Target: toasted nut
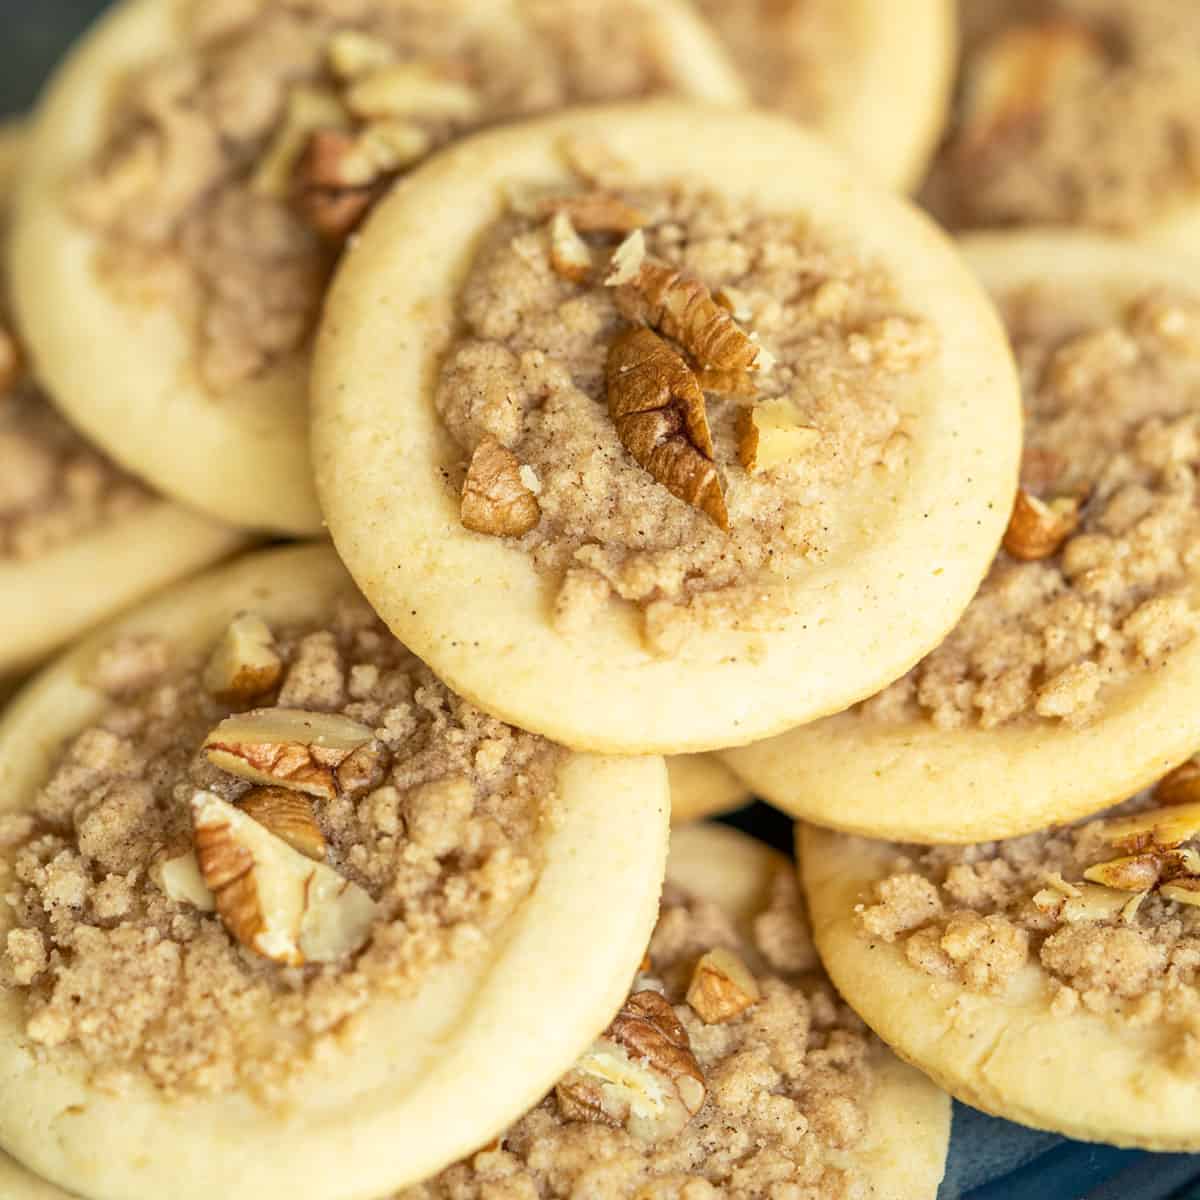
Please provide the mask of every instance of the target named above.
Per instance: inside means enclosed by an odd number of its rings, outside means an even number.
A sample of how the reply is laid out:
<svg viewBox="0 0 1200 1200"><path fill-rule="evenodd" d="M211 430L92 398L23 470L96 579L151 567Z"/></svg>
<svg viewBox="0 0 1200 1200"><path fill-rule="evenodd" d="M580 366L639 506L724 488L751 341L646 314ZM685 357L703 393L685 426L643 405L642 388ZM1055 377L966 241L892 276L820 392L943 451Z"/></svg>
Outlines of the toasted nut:
<svg viewBox="0 0 1200 1200"><path fill-rule="evenodd" d="M729 531L729 522L721 481L713 461L714 452L703 393L694 375L682 358L650 329L638 328L620 335L611 346L606 366L607 404L619 437L634 459L671 493L706 514L722 530Z"/></svg>
<svg viewBox="0 0 1200 1200"><path fill-rule="evenodd" d="M333 962L347 957L364 945L377 912L374 900L360 887L323 864L310 861L243 812L211 792L198 791L191 800L196 853L202 877L214 897L216 910L229 933L243 945L273 962L295 966L311 962Z"/></svg>
<svg viewBox="0 0 1200 1200"><path fill-rule="evenodd" d="M771 401L741 410L738 415L739 460L744 468L753 473L766 471L797 461L820 441L820 433L817 429L799 424L794 406L786 400Z"/></svg>
<svg viewBox="0 0 1200 1200"><path fill-rule="evenodd" d="M616 152L610 144L600 139L571 136L562 141L561 150L564 158L575 175L598 187L613 188L628 182L634 173L631 163Z"/></svg>
<svg viewBox="0 0 1200 1200"><path fill-rule="evenodd" d="M367 126L354 138L337 163L338 188L354 189L368 187L400 171L416 162L427 154L431 145L430 136L418 126L404 120L380 120Z"/></svg>
<svg viewBox="0 0 1200 1200"><path fill-rule="evenodd" d="M1200 761L1192 758L1162 778L1154 789L1153 797L1161 806L1171 806L1195 803L1200 803Z"/></svg>
<svg viewBox="0 0 1200 1200"><path fill-rule="evenodd" d="M1164 899L1192 906L1200 906L1200 879L1184 878L1165 884L1159 889L1159 893Z"/></svg>
<svg viewBox="0 0 1200 1200"><path fill-rule="evenodd" d="M16 340L8 330L0 328L0 394L6 393L12 390L19 380L21 372L21 355Z"/></svg>
<svg viewBox="0 0 1200 1200"><path fill-rule="evenodd" d="M1043 880L1048 888L1067 898L1076 898L1082 895L1080 887L1064 879L1060 872L1054 871L1044 873Z"/></svg>
<svg viewBox="0 0 1200 1200"><path fill-rule="evenodd" d="M354 152L356 141L353 135L337 129L324 128L314 132L309 138L296 169L295 207L304 220L320 235L332 241L341 241L349 236L363 219L378 195L374 186L348 187L342 182L345 177L344 163Z"/></svg>
<svg viewBox="0 0 1200 1200"><path fill-rule="evenodd" d="M349 117L339 98L329 90L307 86L296 86L289 94L283 122L270 145L258 164L251 183L251 189L258 194L278 198L285 197L291 193L294 175L313 133L321 129L342 130L349 124Z"/></svg>
<svg viewBox="0 0 1200 1200"><path fill-rule="evenodd" d="M1019 489L1003 542L1003 547L1012 557L1024 561L1040 560L1054 555L1079 525L1079 503L1074 498L1064 497L1047 504L1023 489Z"/></svg>
<svg viewBox="0 0 1200 1200"><path fill-rule="evenodd" d="M560 1081L555 1090L560 1112L569 1120L587 1120L625 1127L632 1136L648 1143L677 1135L703 1104L706 1091L703 1076L690 1047L689 1039L668 1001L657 991L647 990L632 994L607 1030Z"/></svg>
<svg viewBox="0 0 1200 1200"><path fill-rule="evenodd" d="M603 281L605 287L619 287L630 283L638 277L646 256L645 234L640 228L628 235L612 253L609 263L609 269Z"/></svg>
<svg viewBox="0 0 1200 1200"><path fill-rule="evenodd" d="M204 749L212 765L255 783L275 785L330 799L337 793L334 771L357 749L372 740L373 734L369 728L343 716L291 708L265 708L234 715L221 722L204 742Z"/></svg>
<svg viewBox="0 0 1200 1200"><path fill-rule="evenodd" d="M715 301L728 311L736 321L749 321L753 315L749 300L744 293L733 287L726 286L719 289L714 295Z"/></svg>
<svg viewBox="0 0 1200 1200"><path fill-rule="evenodd" d="M759 382L753 373L742 371L730 371L700 370L695 372L697 380L703 391L748 399L755 397L759 390Z"/></svg>
<svg viewBox="0 0 1200 1200"><path fill-rule="evenodd" d="M1162 873L1163 861L1158 854L1144 853L1137 855L1118 858L1108 862L1093 865L1083 872L1084 879L1116 889L1129 892L1142 892L1156 886Z"/></svg>
<svg viewBox="0 0 1200 1200"><path fill-rule="evenodd" d="M967 78L957 146L959 153L972 154L984 149L996 140L1029 125L1047 111L1062 92L1104 68L1105 54L1101 41L1089 28L1070 20L1055 18L1009 28L993 40L980 56Z"/></svg>
<svg viewBox="0 0 1200 1200"><path fill-rule="evenodd" d="M1146 810L1129 816L1109 819L1102 823L1102 831L1109 844L1132 853L1150 849L1172 849L1195 837L1200 831L1200 801Z"/></svg>
<svg viewBox="0 0 1200 1200"><path fill-rule="evenodd" d="M591 252L576 230L567 211L559 209L550 221L550 260L553 270L559 275L573 282L582 282L590 276L592 269Z"/></svg>
<svg viewBox="0 0 1200 1200"><path fill-rule="evenodd" d="M195 853L190 848L174 854L160 858L151 866L150 879L173 901L188 904L204 912L211 912L215 910L214 898L203 878Z"/></svg>
<svg viewBox="0 0 1200 1200"><path fill-rule="evenodd" d="M1128 903L1130 899L1130 893L1091 883L1087 883L1080 887L1080 896L1065 899L1059 916L1062 920L1071 923L1086 921L1102 921L1117 916Z"/></svg>
<svg viewBox="0 0 1200 1200"><path fill-rule="evenodd" d="M203 686L211 695L227 703L236 704L248 702L273 688L281 676L283 664L274 647L273 635L265 620L256 614L245 612L234 617L208 661L202 677Z"/></svg>
<svg viewBox="0 0 1200 1200"><path fill-rule="evenodd" d="M364 118L424 116L455 120L473 120L479 113L482 100L476 91L462 82L445 77L434 64L412 61L383 66L356 79L346 93L346 104L355 115Z"/></svg>
<svg viewBox="0 0 1200 1200"><path fill-rule="evenodd" d="M542 197L537 200L535 210L538 215L552 217L565 213L575 229L583 233L606 233L627 235L642 228L648 222L645 214L611 193L594 191L585 193Z"/></svg>
<svg viewBox="0 0 1200 1200"><path fill-rule="evenodd" d="M536 497L522 478L520 460L490 435L478 444L472 456L463 487L460 512L463 525L473 531L500 537L520 537L534 528L540 520L541 512Z"/></svg>
<svg viewBox="0 0 1200 1200"><path fill-rule="evenodd" d="M255 787L237 800L238 808L307 858L323 862L327 852L326 840L316 821L310 801L302 794L278 787Z"/></svg>
<svg viewBox="0 0 1200 1200"><path fill-rule="evenodd" d="M341 80L353 80L371 71L375 71L392 63L395 58L392 48L382 40L357 30L348 29L339 31L330 38L326 51L330 70Z"/></svg>
<svg viewBox="0 0 1200 1200"><path fill-rule="evenodd" d="M761 997L761 991L755 978L739 957L725 948L715 948L702 956L695 966L687 994L687 1001L704 1022L711 1024L730 1020L758 1002Z"/></svg>

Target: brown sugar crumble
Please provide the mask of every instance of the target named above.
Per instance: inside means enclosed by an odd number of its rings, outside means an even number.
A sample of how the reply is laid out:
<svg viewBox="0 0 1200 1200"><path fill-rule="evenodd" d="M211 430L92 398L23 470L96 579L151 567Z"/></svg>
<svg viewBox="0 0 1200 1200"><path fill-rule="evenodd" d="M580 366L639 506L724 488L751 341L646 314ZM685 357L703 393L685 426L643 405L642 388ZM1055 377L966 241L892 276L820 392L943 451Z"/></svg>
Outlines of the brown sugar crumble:
<svg viewBox="0 0 1200 1200"><path fill-rule="evenodd" d="M494 441L507 450L534 505L517 545L560 584L553 620L566 633L584 629L612 597L642 607L647 645L660 654L676 653L694 630L710 626L767 629L787 615L773 589L837 547L830 517L846 487L870 469L899 470L906 459L903 403L937 353L937 336L926 320L900 312L889 276L790 216L775 215L683 182L648 189L628 185L629 167L592 151L593 164L581 164L579 148L565 148L582 181L577 189L532 196L513 188L509 211L485 234L460 296L461 331L445 358L435 405L467 460Z"/></svg>
<svg viewBox="0 0 1200 1200"><path fill-rule="evenodd" d="M482 126L567 106L678 91L682 83L651 0L522 0L511 9L496 5L482 21L479 5L460 0L192 0L181 52L148 64L124 79L103 146L72 188L72 212L104 237L99 264L106 280L131 302L167 295L196 322L199 377L217 393L260 374L307 343L339 249L389 183L439 146Z"/></svg>
<svg viewBox="0 0 1200 1200"><path fill-rule="evenodd" d="M898 846L890 874L876 884L857 912L860 936L902 945L907 962L934 978L954 980L973 992L1002 995L1019 973L1036 967L1044 977L1044 999L1057 1016L1081 1009L1138 1024L1157 1022L1165 1028L1176 1053L1180 1044L1199 1048L1200 1022L1200 855L1194 842L1200 831L1200 794L1194 787L1182 803L1162 789L1073 825L998 842L938 847ZM1185 1057L1200 1067L1200 1057L1191 1049Z"/></svg>
<svg viewBox="0 0 1200 1200"><path fill-rule="evenodd" d="M865 716L881 721L927 719L944 729L976 724L985 729L1049 719L1079 726L1094 718L1112 690L1141 673L1158 669L1196 635L1197 615L1188 591L1200 560L1200 526L1195 475L1200 456L1200 301L1158 292L1141 295L1113 322L1090 321L1081 313L1082 298L1051 286L1009 294L1002 303L1021 373L1026 419L1021 496L1002 551L955 631L908 675L860 707Z"/></svg>
<svg viewBox="0 0 1200 1200"><path fill-rule="evenodd" d="M806 123L817 123L838 104L846 90L854 87L856 46L854 22L847 18L846 9L834 0L742 0L737 4L724 0L697 0L697 6L722 39L746 80L757 103L786 113Z"/></svg>
<svg viewBox="0 0 1200 1200"><path fill-rule="evenodd" d="M152 494L79 436L21 374L15 341L0 328L0 561L30 562L153 502Z"/></svg>
<svg viewBox="0 0 1200 1200"><path fill-rule="evenodd" d="M1168 213L1173 206L1191 201L1200 182L1200 82L1194 68L1200 52L1200 35L1190 12L1174 0L968 0L962 5L964 44L956 121L926 186L925 200L944 222L954 228L1017 224L1071 224L1119 232L1133 231Z"/></svg>
<svg viewBox="0 0 1200 1200"><path fill-rule="evenodd" d="M251 613L237 618L210 658L182 655L160 638L119 639L96 662L92 681L112 699L103 716L67 745L29 811L0 817L0 888L12 915L0 955L0 987L19 990L25 1006L27 1035L43 1054L72 1046L92 1065L99 1086L117 1089L139 1072L168 1094L213 1093L240 1087L270 1101L323 1049L354 1037L356 1017L378 993L408 994L440 963L475 957L536 879L545 824L555 819L558 748L486 716L447 689L383 627L358 597L338 601L327 623L272 628ZM294 879L303 891L303 922L278 899ZM266 772L273 786L256 786L255 770Z"/></svg>
<svg viewBox="0 0 1200 1200"><path fill-rule="evenodd" d="M525 1200L540 1196L586 1196L595 1200L626 1200L633 1196L727 1197L731 1200L844 1200L864 1195L864 1182L853 1166L854 1151L868 1135L875 1041L821 975L812 972L816 960L802 917L791 867L780 870L771 906L757 919L752 943L746 940L718 907L668 885L644 970L613 1024L546 1098L493 1144L427 1182L402 1192L396 1200ZM729 1017L708 1008L695 992L695 979L706 961L740 976L753 997ZM638 1099L656 1094L667 1096L661 1106ZM605 1076L625 1082L604 1087Z"/></svg>

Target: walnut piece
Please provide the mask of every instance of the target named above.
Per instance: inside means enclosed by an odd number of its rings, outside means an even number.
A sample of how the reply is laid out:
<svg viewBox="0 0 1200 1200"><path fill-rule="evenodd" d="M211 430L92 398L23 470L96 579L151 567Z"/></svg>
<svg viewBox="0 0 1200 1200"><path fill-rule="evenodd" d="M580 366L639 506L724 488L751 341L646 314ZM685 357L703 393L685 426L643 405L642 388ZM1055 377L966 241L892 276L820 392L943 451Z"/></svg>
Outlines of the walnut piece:
<svg viewBox="0 0 1200 1200"><path fill-rule="evenodd" d="M556 1098L562 1115L569 1120L587 1120L624 1127L634 1137L649 1143L676 1135L701 1108L706 1092L703 1074L691 1050L688 1036L668 1001L658 991L648 990L632 994L605 1032L555 1087Z"/></svg>
<svg viewBox="0 0 1200 1200"><path fill-rule="evenodd" d="M761 991L755 978L739 957L727 949L718 947L704 954L696 963L686 997L687 1001L704 1022L710 1024L721 1023L732 1019L758 1002L761 997Z"/></svg>
<svg viewBox="0 0 1200 1200"><path fill-rule="evenodd" d="M536 202L535 211L538 216L551 217L565 214L574 228L582 233L604 233L628 235L642 228L647 222L646 214L611 193L600 191L542 197Z"/></svg>
<svg viewBox="0 0 1200 1200"><path fill-rule="evenodd" d="M203 686L214 697L228 704L240 704L248 702L272 689L282 674L282 661L275 649L272 632L265 620L256 614L245 612L236 615L230 623L207 663L202 678Z"/></svg>
<svg viewBox="0 0 1200 1200"><path fill-rule="evenodd" d="M540 520L541 512L537 499L522 477L521 464L514 454L489 435L481 441L473 453L463 485L460 510L462 523L467 529L499 537L520 537L534 528Z"/></svg>
<svg viewBox="0 0 1200 1200"><path fill-rule="evenodd" d="M1009 28L995 38L977 59L967 78L955 153L971 155L986 149L995 141L1032 125L1053 105L1057 96L1104 69L1106 56L1100 38L1083 24L1063 18L1053 18Z"/></svg>
<svg viewBox="0 0 1200 1200"><path fill-rule="evenodd" d="M1154 799L1162 806L1172 806L1200 802L1200 762L1193 758L1182 764L1162 778L1156 786L1153 793Z"/></svg>
<svg viewBox="0 0 1200 1200"><path fill-rule="evenodd" d="M303 794L278 787L255 787L237 799L237 807L304 856L318 862L325 861L327 849L326 839L316 821L311 802Z"/></svg>
<svg viewBox="0 0 1200 1200"><path fill-rule="evenodd" d="M1200 833L1200 801L1145 810L1126 817L1113 818L1102 822L1102 831L1108 843L1131 854L1150 849L1167 850L1176 848Z"/></svg>
<svg viewBox="0 0 1200 1200"><path fill-rule="evenodd" d="M592 273L592 260L590 250L577 231L566 209L559 209L550 220L550 261L552 269L560 276L574 282L584 282Z"/></svg>
<svg viewBox="0 0 1200 1200"><path fill-rule="evenodd" d="M256 193L281 200L291 193L295 174L313 134L320 130L339 130L348 127L349 117L338 96L328 89L309 86L297 86L290 91L282 123L257 165L251 183L251 189Z"/></svg>
<svg viewBox="0 0 1200 1200"><path fill-rule="evenodd" d="M350 186L345 183L344 162L355 151L356 139L353 134L336 128L321 128L310 135L296 168L294 204L297 211L312 229L330 241L339 242L348 237L360 223L378 196L376 186Z"/></svg>
<svg viewBox="0 0 1200 1200"><path fill-rule="evenodd" d="M351 955L365 943L376 914L375 901L360 887L323 864L309 860L242 811L211 792L198 791L191 800L196 855L204 882L212 892L217 912L230 935L252 951L276 963L298 967L310 962L334 962Z"/></svg>
<svg viewBox="0 0 1200 1200"><path fill-rule="evenodd" d="M1003 539L1003 547L1013 557L1022 561L1033 561L1053 556L1079 525L1079 502L1071 497L1058 498L1048 504L1025 490L1019 488L1009 524Z"/></svg>
<svg viewBox="0 0 1200 1200"><path fill-rule="evenodd" d="M738 414L738 456L743 468L755 474L797 461L820 441L820 432L814 428L800 424L794 406L786 400L775 400L744 409Z"/></svg>
<svg viewBox="0 0 1200 1200"><path fill-rule="evenodd" d="M212 765L255 783L280 786L328 799L338 793L334 771L356 750L373 739L372 729L341 715L278 707L247 711L225 719L207 737L203 747Z"/></svg>
<svg viewBox="0 0 1200 1200"><path fill-rule="evenodd" d="M729 523L721 481L713 461L713 445L707 417L704 395L687 363L650 329L638 328L622 333L612 344L607 358L606 377L608 407L621 441L637 462L674 495L706 514L720 529L728 531Z"/></svg>
<svg viewBox="0 0 1200 1200"><path fill-rule="evenodd" d="M205 913L215 911L215 901L212 893L204 881L195 852L189 848L180 852L164 855L153 864L150 870L151 880L173 901L190 905Z"/></svg>
<svg viewBox="0 0 1200 1200"><path fill-rule="evenodd" d="M623 285L621 299L627 316L657 330L677 342L690 354L700 367L725 371L746 371L758 366L761 348L737 323L727 308L717 302L702 282L667 264L647 257L633 278Z"/></svg>

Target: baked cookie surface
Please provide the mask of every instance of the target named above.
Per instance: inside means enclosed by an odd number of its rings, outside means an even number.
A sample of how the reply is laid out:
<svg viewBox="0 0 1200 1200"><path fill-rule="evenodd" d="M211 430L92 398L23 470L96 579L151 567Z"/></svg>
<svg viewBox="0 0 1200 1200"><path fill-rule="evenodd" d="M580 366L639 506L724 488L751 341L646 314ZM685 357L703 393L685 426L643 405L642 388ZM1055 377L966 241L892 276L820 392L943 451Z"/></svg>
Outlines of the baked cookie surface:
<svg viewBox="0 0 1200 1200"><path fill-rule="evenodd" d="M337 278L322 329L314 377L314 447L323 506L339 551L381 615L462 691L490 710L570 744L613 750L679 752L735 744L851 703L876 679L893 679L942 636L976 585L1003 526L1015 479L1019 426L1009 357L991 311L941 237L904 203L860 183L805 133L781 118L660 104L572 114L478 137L414 174L378 210Z"/></svg>
<svg viewBox="0 0 1200 1200"><path fill-rule="evenodd" d="M82 429L124 464L180 500L236 524L307 534L321 529L308 456L306 397L310 339L329 275L355 225L391 182L432 150L471 129L573 103L674 91L726 103L742 99L741 84L702 24L680 0L606 0L602 3L501 0L480 7L462 0L369 0L298 5L288 1L126 0L85 38L51 85L35 123L15 236L15 292L38 373Z"/></svg>
<svg viewBox="0 0 1200 1200"><path fill-rule="evenodd" d="M11 706L0 729L0 870L10 902L0 920L0 1080L9 1103L0 1119L0 1144L40 1175L90 1197L304 1196L316 1200L377 1194L426 1175L480 1144L544 1092L617 1007L652 926L665 854L669 800L661 761L577 756L486 716L452 693L380 626L326 546L256 554L171 592L92 638L40 675ZM486 1060L497 1072L492 1087L463 1091L462 1080ZM526 998L554 992L554 1022Z"/></svg>
<svg viewBox="0 0 1200 1200"><path fill-rule="evenodd" d="M750 790L734 773L713 755L673 755L666 760L670 790L673 823L692 821L737 809L752 800Z"/></svg>
<svg viewBox="0 0 1200 1200"><path fill-rule="evenodd" d="M793 868L782 856L730 829L699 825L673 832L663 904L647 958L614 1022L548 1096L490 1146L425 1183L400 1194L400 1200L507 1200L533 1195L581 1195L610 1200L646 1195L702 1195L739 1200L804 1195L836 1200L862 1195L915 1200L934 1197L945 1166L950 1117L948 1097L869 1036L821 975L798 902Z"/></svg>
<svg viewBox="0 0 1200 1200"><path fill-rule="evenodd" d="M1200 312L1191 267L1143 249L1081 235L1013 234L967 238L966 253L1006 315L1023 376L1027 422L1020 497L992 570L954 632L908 675L853 711L728 755L730 763L757 790L797 816L851 832L923 842L965 842L1017 834L1096 811L1141 789L1191 754L1200 735L1191 703L1198 666L1195 478Z"/></svg>
<svg viewBox="0 0 1200 1200"><path fill-rule="evenodd" d="M1195 763L1165 780L1158 792L1071 826L1009 840L954 847L928 847L871 841L805 826L797 832L815 937L827 970L850 1004L889 1045L961 1100L998 1116L1082 1139L1157 1150L1195 1151L1200 1142L1195 1028L1200 999L1195 970L1200 957L1200 860L1194 847L1200 812L1195 800Z"/></svg>

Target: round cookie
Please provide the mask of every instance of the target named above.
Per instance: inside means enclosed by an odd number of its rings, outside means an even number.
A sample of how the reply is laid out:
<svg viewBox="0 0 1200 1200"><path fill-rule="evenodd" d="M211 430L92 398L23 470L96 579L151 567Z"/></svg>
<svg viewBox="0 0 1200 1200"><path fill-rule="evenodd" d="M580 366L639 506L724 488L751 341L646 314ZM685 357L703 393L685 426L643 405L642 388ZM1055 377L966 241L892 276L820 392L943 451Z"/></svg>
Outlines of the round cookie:
<svg viewBox="0 0 1200 1200"><path fill-rule="evenodd" d="M682 0L627 0L566 6L536 0L503 0L483 8L454 0L460 14L414 0L383 0L361 20L339 20L336 4L299 16L278 0L250 6L213 6L198 0L124 0L85 38L56 76L37 114L14 236L15 298L39 376L83 430L124 465L178 499L232 523L298 534L318 533L321 525L309 463L306 399L310 338L329 270L356 219L395 173L464 129L572 102L668 89L722 103L742 101L742 85L709 34ZM373 21L390 24L386 43L359 36ZM347 142L362 135L358 161L341 174ZM406 47L407 65L388 63L389 47ZM127 103L109 104L114 89L131 85ZM638 21L649 23L644 45L636 46ZM127 80L148 64L156 64L136 85ZM333 139L337 166L321 154Z"/></svg>
<svg viewBox="0 0 1200 1200"><path fill-rule="evenodd" d="M32 1174L10 1158L0 1154L0 1187L6 1200L77 1200L77 1198Z"/></svg>
<svg viewBox="0 0 1200 1200"><path fill-rule="evenodd" d="M723 0L693 0L727 45L735 62L742 69L756 103L791 116L814 129L831 144L846 152L882 184L906 191L918 184L942 135L953 82L957 45L955 0L919 0L901 5L882 0L856 0L849 4L830 0L750 0L734 5Z"/></svg>
<svg viewBox="0 0 1200 1200"><path fill-rule="evenodd" d="M1096 866L1129 851L1106 843L1099 820L1001 842L959 848L915 846L873 841L797 824L803 879L815 937L825 967L844 997L887 1044L964 1103L1012 1121L1090 1141L1155 1150L1195 1152L1200 1145L1200 1080L1193 1045L1198 993L1193 966L1198 926L1194 904L1168 900L1167 895L1195 896L1199 880L1183 877L1153 892L1153 878L1121 881L1119 890L1096 882ZM1151 845L1140 860L1158 858L1167 881L1176 859L1189 871L1195 850L1158 851ZM1197 832L1193 805L1192 826L1169 839Z"/></svg>
<svg viewBox="0 0 1200 1200"><path fill-rule="evenodd" d="M75 648L27 687L0 724L6 887L19 894L0 920L14 982L0 989L0 1143L36 1173L97 1200L289 1195L320 1200L376 1195L435 1171L488 1138L544 1092L616 1010L653 925L667 843L668 794L661 761L574 756L489 719L452 695L377 624L328 547L313 545L256 554L168 593ZM228 707L211 696L259 692L269 679L274 703L211 729ZM97 923L76 938L71 960L39 961L38 948L85 919ZM74 887L52 930L35 914ZM482 1061L490 1065L488 1088L462 1087ZM199 993L175 983L172 964L182 960ZM554 1020L530 997L554 995ZM299 917L287 898L303 876ZM229 838L239 872L226 873ZM245 777L272 785L243 790Z"/></svg>
<svg viewBox="0 0 1200 1200"><path fill-rule="evenodd" d="M798 902L794 871L788 860L742 834L717 826L693 825L672 832L667 885L649 955L619 1016L545 1100L486 1148L396 1200L473 1200L492 1195L620 1195L700 1193L749 1198L785 1188L834 1200L860 1195L933 1200L945 1167L950 1127L949 1097L864 1032L820 974ZM620 1058L625 1028L641 1023L644 1071L662 1080L660 1096L674 1091L654 1057L665 1021L676 1020L676 1067L689 1058L690 1082L705 1088L690 1119L670 1121L648 1103L640 1109L641 1130L626 1132L621 1086L597 1089L590 1063L605 1071ZM758 1001L721 1019L688 982L721 955L734 957L761 991ZM602 1115L589 1117L576 1099L590 1094Z"/></svg>
<svg viewBox="0 0 1200 1200"><path fill-rule="evenodd" d="M961 6L962 46L958 94L949 131L924 188L923 199L943 223L953 229L1068 226L1188 251L1200 246L1200 175L1180 146L1199 135L1193 66L1200 49L1200 32L1193 12L1171 0L1022 0L1008 5L991 0L964 0Z"/></svg>
<svg viewBox="0 0 1200 1200"><path fill-rule="evenodd" d="M245 542L243 535L149 493L84 442L19 375L12 338L0 324L0 531L0 679L28 667L94 624L156 589L216 560ZM24 126L11 122L0 127L0 194L6 203L25 148Z"/></svg>
<svg viewBox="0 0 1200 1200"><path fill-rule="evenodd" d="M1015 478L1020 427L1010 358L992 310L940 234L903 202L865 185L792 121L664 103L567 114L480 136L449 150L393 190L343 264L327 305L314 368L314 455L325 514L343 559L382 617L461 692L494 713L571 745L625 752L686 752L742 743L843 707L904 671L946 632L974 590L1001 533ZM568 278L571 229L528 212L528 197L547 193L569 206L616 195L602 220L639 227L604 261ZM709 364L754 361L754 370L694 372L664 338L617 314L622 304L691 341ZM715 461L673 425L684 402L663 401L664 387L683 389L711 423ZM641 413L610 417L608 409L644 403L628 391L650 380L663 461L647 450ZM601 142L608 167L587 192L562 149ZM689 217L698 224L692 274L676 275ZM502 510L488 491L495 461L516 505ZM675 281L657 316L648 295L668 277ZM709 286L748 317L722 316ZM727 341L699 346L712 329Z"/></svg>
<svg viewBox="0 0 1200 1200"><path fill-rule="evenodd" d="M672 823L681 823L692 821L737 809L750 801L751 793L738 777L712 755L683 755L670 757L666 761L671 798Z"/></svg>
<svg viewBox="0 0 1200 1200"><path fill-rule="evenodd" d="M963 242L968 259L1009 312L1025 377L1029 414L1022 482L1036 498L1053 501L1056 488L1081 492L1080 528L1048 557L1023 562L1004 552L957 630L907 678L858 709L727 754L727 761L759 793L797 817L850 832L917 842L969 842L1010 836L1086 815L1137 791L1186 758L1200 741L1197 707L1200 643L1189 635L1200 580L1190 555L1189 444L1170 438L1195 420L1192 383L1200 316L1191 266L1137 247L1078 234L977 235ZM1107 398L1110 416L1100 423L1097 397Z"/></svg>

